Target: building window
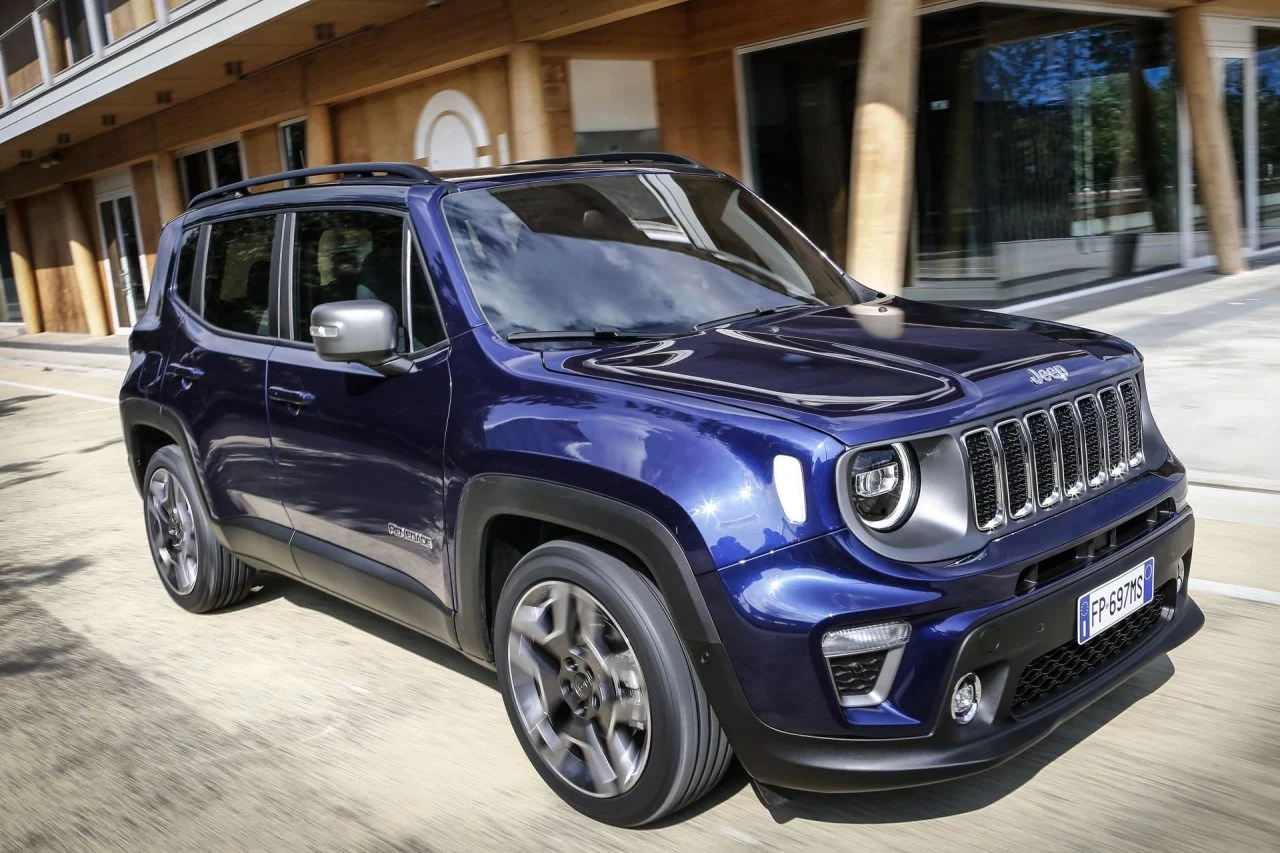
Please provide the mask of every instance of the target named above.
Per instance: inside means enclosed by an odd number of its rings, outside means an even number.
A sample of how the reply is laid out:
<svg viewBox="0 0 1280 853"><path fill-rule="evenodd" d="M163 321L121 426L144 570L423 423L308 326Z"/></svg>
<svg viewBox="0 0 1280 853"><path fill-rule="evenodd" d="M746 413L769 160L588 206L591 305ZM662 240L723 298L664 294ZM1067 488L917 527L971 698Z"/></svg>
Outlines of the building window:
<svg viewBox="0 0 1280 853"><path fill-rule="evenodd" d="M57 73L91 55L92 49L84 3L80 0L55 0L41 9L40 18L52 73Z"/></svg>
<svg viewBox="0 0 1280 853"><path fill-rule="evenodd" d="M6 215L6 211L0 206L0 323L10 322L14 323L22 321L20 306L18 298L16 284L11 266Z"/></svg>
<svg viewBox="0 0 1280 853"><path fill-rule="evenodd" d="M185 197L188 202L197 195L219 186L235 183L244 179L244 172L239 141L237 140L181 155L179 159Z"/></svg>
<svg viewBox="0 0 1280 853"><path fill-rule="evenodd" d="M988 4L978 4L922 17L911 252L904 278L914 299L995 306L1179 264L1176 88L1168 21L1156 18L1088 15ZM755 183L766 199L809 233L838 263L845 264L850 151L861 36L853 31L745 54L742 75L748 98L748 140Z"/></svg>
<svg viewBox="0 0 1280 853"><path fill-rule="evenodd" d="M297 119L280 124L281 161L284 170L288 171L306 168L306 124L305 119ZM288 182L292 187L306 183L303 179L294 179Z"/></svg>
<svg viewBox="0 0 1280 853"><path fill-rule="evenodd" d="M1259 246L1264 247L1280 245L1280 30L1257 29L1257 101Z"/></svg>

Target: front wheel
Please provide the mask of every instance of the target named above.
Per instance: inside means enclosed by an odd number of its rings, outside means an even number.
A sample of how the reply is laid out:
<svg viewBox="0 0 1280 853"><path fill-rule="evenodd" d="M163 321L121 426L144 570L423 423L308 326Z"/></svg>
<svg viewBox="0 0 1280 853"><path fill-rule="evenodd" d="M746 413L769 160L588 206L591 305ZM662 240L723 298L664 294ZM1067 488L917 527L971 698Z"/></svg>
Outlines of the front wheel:
<svg viewBox="0 0 1280 853"><path fill-rule="evenodd" d="M564 540L540 545L521 560L504 585L497 607L495 641L500 686L510 720L526 753L547 784L570 805L592 818L617 825L635 826L657 820L701 798L721 781L731 758L730 748L687 658L658 591L649 580L612 555L581 543Z"/></svg>

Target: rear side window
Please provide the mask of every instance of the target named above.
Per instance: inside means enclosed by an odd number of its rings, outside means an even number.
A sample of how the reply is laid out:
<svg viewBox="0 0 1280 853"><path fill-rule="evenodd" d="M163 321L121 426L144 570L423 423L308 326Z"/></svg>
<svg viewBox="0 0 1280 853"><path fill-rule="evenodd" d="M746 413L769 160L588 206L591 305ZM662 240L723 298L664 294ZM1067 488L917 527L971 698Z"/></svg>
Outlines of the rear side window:
<svg viewBox="0 0 1280 853"><path fill-rule="evenodd" d="M272 333L269 327L269 307L271 283L272 250L276 221L274 216L242 218L213 223L210 227L209 244L205 267L203 316L210 323L222 329L245 334L266 336Z"/></svg>
<svg viewBox="0 0 1280 853"><path fill-rule="evenodd" d="M192 305L192 295L195 268L199 243L199 228L193 228L183 233L178 255L175 276L174 291L178 298L188 306Z"/></svg>
<svg viewBox="0 0 1280 853"><path fill-rule="evenodd" d="M404 219L397 215L372 211L346 210L313 210L297 212L293 258L293 286L294 340L310 342L310 317L313 308L324 303L361 299L376 299L391 305L403 326L404 234ZM406 351L402 334L402 351Z"/></svg>

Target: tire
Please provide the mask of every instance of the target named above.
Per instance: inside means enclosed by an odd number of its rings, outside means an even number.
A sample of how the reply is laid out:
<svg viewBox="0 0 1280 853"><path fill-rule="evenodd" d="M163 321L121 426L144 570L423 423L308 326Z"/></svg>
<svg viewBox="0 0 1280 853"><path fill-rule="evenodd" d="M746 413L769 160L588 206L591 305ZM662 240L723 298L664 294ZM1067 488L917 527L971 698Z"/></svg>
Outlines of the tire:
<svg viewBox="0 0 1280 853"><path fill-rule="evenodd" d="M536 547L516 565L501 592L495 616L495 644L499 685L511 724L524 751L546 783L571 806L591 818L615 825L633 827L656 821L701 799L722 780L733 754L675 631L670 615L653 583L616 557L578 541L558 540ZM568 605L556 604L567 595Z"/></svg>
<svg viewBox="0 0 1280 853"><path fill-rule="evenodd" d="M204 613L228 607L244 599L254 586L255 572L218 543L199 497L199 491L184 457L175 445L159 448L150 460L143 481L144 517L153 561L166 590L175 602L190 612Z"/></svg>

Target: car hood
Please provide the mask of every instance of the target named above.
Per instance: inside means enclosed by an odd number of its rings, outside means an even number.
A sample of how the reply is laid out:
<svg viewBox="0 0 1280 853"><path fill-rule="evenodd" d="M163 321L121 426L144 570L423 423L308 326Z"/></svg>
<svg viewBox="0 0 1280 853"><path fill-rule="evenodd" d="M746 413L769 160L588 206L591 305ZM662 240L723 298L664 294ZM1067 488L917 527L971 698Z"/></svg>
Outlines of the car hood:
<svg viewBox="0 0 1280 853"><path fill-rule="evenodd" d="M1135 348L1113 337L1085 329L1005 314L889 299L859 306L806 309L707 330L675 339L604 347L587 352L547 350L544 364L553 371L637 384L716 400L810 425L851 444L910 434L978 418L1047 397L1057 396L1140 365Z"/></svg>

